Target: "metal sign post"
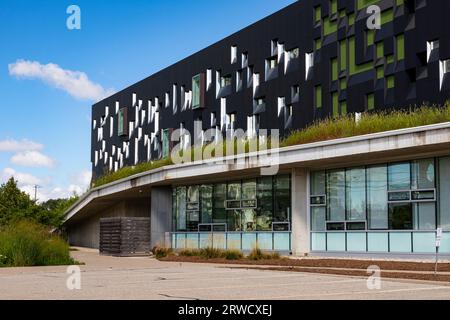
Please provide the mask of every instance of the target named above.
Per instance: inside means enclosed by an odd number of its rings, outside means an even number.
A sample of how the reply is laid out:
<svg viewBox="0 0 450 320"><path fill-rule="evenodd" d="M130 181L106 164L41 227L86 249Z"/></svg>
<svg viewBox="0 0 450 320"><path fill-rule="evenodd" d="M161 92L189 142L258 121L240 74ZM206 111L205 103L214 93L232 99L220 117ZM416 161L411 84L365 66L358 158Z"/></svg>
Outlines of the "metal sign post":
<svg viewBox="0 0 450 320"><path fill-rule="evenodd" d="M439 249L441 245L442 236L443 230L442 228L438 228L436 232L436 254L435 271L435 276L437 275L438 269L439 253Z"/></svg>

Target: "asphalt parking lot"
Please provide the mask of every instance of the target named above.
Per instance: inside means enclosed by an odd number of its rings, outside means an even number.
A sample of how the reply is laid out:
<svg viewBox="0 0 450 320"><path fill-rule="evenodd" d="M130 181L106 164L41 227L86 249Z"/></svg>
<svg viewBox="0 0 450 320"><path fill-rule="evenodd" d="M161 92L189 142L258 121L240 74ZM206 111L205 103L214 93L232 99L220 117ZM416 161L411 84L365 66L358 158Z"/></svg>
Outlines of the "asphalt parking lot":
<svg viewBox="0 0 450 320"><path fill-rule="evenodd" d="M239 300L270 299L305 299L309 300L334 299L446 299L450 299L450 284L399 280L382 280L380 289L370 290L367 286L367 279L344 276L335 276L306 273L274 271L250 270L219 265L162 262L149 258L116 258L99 256L96 251L86 250L73 252L75 259L87 263L81 266L81 289L68 290L67 280L71 275L67 273L67 267L8 268L0 270L0 299L150 299L180 299L193 300L228 299ZM77 281L73 282L69 281L72 287L76 287Z"/></svg>

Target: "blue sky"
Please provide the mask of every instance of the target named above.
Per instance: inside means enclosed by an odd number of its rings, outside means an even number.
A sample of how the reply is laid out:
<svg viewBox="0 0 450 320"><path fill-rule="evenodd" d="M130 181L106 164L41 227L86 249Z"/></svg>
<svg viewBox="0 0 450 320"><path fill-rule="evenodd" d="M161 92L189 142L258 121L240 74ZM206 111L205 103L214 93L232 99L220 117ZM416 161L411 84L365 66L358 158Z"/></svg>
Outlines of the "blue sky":
<svg viewBox="0 0 450 320"><path fill-rule="evenodd" d="M0 93L1 97L0 136L0 182L14 175L23 190L31 193L33 184L40 184L39 198L43 200L68 195L73 191L82 192L86 187L90 170L90 122L91 107L99 93L90 95L88 90L80 90L78 86L86 84L104 93L111 89L118 91L264 17L296 1L293 0L159 0L75 0L71 1L59 0L0 0ZM68 30L66 23L68 5L77 4L81 10L81 30ZM90 79L72 83L69 79L83 77L67 70L82 72Z"/></svg>

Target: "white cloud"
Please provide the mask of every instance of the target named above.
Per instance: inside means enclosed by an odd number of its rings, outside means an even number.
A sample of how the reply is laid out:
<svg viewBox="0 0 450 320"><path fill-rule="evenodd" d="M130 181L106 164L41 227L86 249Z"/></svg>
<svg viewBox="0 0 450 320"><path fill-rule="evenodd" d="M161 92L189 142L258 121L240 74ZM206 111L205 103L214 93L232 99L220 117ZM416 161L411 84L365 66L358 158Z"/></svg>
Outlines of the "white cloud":
<svg viewBox="0 0 450 320"><path fill-rule="evenodd" d="M18 181L18 186L20 187L24 187L28 185L31 186L37 185L42 183L42 180L30 174L18 172L11 168L4 168L2 174L2 181L6 181L12 177L17 181Z"/></svg>
<svg viewBox="0 0 450 320"><path fill-rule="evenodd" d="M50 199L70 198L75 193L80 196L87 191L89 187L91 173L88 171L83 171L72 176L68 185L62 186L57 186L53 183L51 178L39 178L27 173L18 172L11 168L4 168L0 176L2 182L6 182L9 178L14 177L14 179L18 181L18 185L19 189L28 194L34 200L35 186L39 186L37 193L38 202L44 202Z"/></svg>
<svg viewBox="0 0 450 320"><path fill-rule="evenodd" d="M37 151L24 151L16 154L10 160L13 164L21 166L30 167L44 167L51 168L55 166L55 161L51 158Z"/></svg>
<svg viewBox="0 0 450 320"><path fill-rule="evenodd" d="M53 87L63 90L76 99L85 100L90 100L99 101L115 92L111 89L107 90L99 84L92 82L84 72L67 70L62 68L56 64L51 63L44 65L36 61L18 60L15 63L9 64L9 74L18 78L37 79L42 81Z"/></svg>
<svg viewBox="0 0 450 320"><path fill-rule="evenodd" d="M43 150L43 145L26 139L19 140L21 141L10 139L6 139L8 140L1 140L0 143L0 152L10 152L31 151Z"/></svg>
<svg viewBox="0 0 450 320"><path fill-rule="evenodd" d="M92 176L92 172L88 170L84 170L84 171L72 176L72 181L74 184L82 186L86 188L90 185L91 180Z"/></svg>

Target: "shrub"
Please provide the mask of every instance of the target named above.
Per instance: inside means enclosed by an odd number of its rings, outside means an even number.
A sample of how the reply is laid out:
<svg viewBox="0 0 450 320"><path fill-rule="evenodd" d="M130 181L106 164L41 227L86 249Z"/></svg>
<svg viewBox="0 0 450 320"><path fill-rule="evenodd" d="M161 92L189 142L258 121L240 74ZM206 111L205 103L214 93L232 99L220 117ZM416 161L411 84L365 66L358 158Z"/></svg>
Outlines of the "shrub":
<svg viewBox="0 0 450 320"><path fill-rule="evenodd" d="M70 257L69 245L64 241L58 237L50 235L48 231L42 226L36 223L21 221L4 228L0 233L0 253L1 257L0 262L1 266L15 267L32 266L67 265L78 263Z"/></svg>
<svg viewBox="0 0 450 320"><path fill-rule="evenodd" d="M247 257L247 259L256 261L261 260L277 260L281 258L279 253L278 252L264 253L262 250L258 248L254 248Z"/></svg>
<svg viewBox="0 0 450 320"><path fill-rule="evenodd" d="M228 260L239 260L243 258L243 253L238 250L226 250L224 253L224 258Z"/></svg>
<svg viewBox="0 0 450 320"><path fill-rule="evenodd" d="M156 258L159 259L164 258L173 253L172 249L168 248L160 247L154 247L152 251Z"/></svg>
<svg viewBox="0 0 450 320"><path fill-rule="evenodd" d="M201 252L199 250L191 249L184 249L178 253L180 257L181 256L188 257L201 256Z"/></svg>
<svg viewBox="0 0 450 320"><path fill-rule="evenodd" d="M203 258L207 259L211 259L222 258L224 254L224 251L220 249L208 247L209 248L200 249L200 256Z"/></svg>

